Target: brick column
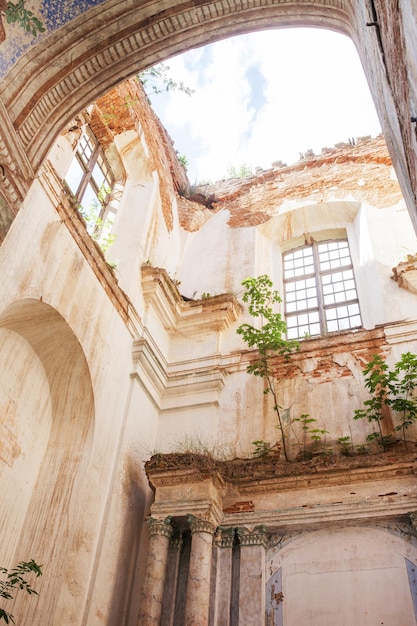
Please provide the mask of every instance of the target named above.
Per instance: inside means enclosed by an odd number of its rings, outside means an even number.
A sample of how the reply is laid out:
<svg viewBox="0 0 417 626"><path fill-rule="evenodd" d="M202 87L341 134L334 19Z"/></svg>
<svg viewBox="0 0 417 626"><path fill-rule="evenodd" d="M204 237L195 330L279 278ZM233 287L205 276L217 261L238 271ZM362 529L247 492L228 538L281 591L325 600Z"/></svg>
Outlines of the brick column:
<svg viewBox="0 0 417 626"><path fill-rule="evenodd" d="M238 533L240 544L240 588L241 592L239 598L239 624L243 625L263 623L265 614L265 552L267 545L266 528L263 526L256 526L252 532L245 528L239 528Z"/></svg>
<svg viewBox="0 0 417 626"><path fill-rule="evenodd" d="M170 524L170 516L163 520L158 520L150 517L147 521L149 528L149 545L145 577L142 598L142 605L138 621L138 626L159 626L162 613L162 603L166 573L168 550L171 535L173 530Z"/></svg>
<svg viewBox="0 0 417 626"><path fill-rule="evenodd" d="M219 528L214 539L217 549L216 587L214 613L214 624L218 624L222 626L230 626L231 596L232 572L232 552L235 536L235 528Z"/></svg>
<svg viewBox="0 0 417 626"><path fill-rule="evenodd" d="M188 516L192 537L186 600L185 613L185 626L208 626L210 591L210 583L213 537L216 527L210 522L192 516Z"/></svg>

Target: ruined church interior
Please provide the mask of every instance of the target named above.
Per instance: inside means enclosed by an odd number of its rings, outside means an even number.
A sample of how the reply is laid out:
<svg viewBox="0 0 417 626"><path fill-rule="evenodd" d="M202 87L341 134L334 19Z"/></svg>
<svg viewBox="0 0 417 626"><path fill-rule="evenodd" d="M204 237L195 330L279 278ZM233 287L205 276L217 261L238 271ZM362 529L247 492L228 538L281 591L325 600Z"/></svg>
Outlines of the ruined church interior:
<svg viewBox="0 0 417 626"><path fill-rule="evenodd" d="M417 378L417 344L417 4L408 0L200 0L195 2L116 0L24 0L0 3L0 484L0 566L8 569L29 558L42 565L42 576L32 581L38 595L21 593L3 605L21 626L369 626L414 626L417 622ZM300 26L332 30L350 37L357 49L383 132L304 155L294 164L277 163L243 177L192 185L168 133L153 110L138 74L173 55L241 33ZM243 296L242 280L266 275L282 298L273 308L286 323L284 339L293 349L259 351L259 344L247 344L239 328L263 328ZM267 369L252 376L259 354Z"/></svg>

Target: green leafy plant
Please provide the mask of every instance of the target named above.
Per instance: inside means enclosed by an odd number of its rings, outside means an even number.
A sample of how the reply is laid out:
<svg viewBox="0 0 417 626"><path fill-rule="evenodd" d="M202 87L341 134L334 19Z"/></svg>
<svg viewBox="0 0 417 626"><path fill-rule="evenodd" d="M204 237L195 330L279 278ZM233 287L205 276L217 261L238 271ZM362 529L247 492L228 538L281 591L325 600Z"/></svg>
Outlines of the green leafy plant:
<svg viewBox="0 0 417 626"><path fill-rule="evenodd" d="M298 447L299 445L301 455L305 458L308 456L307 447L307 435L310 430L310 424L315 423L317 419L309 417L309 414L302 414L302 415L294 419L292 423L301 423L302 434L302 438L301 443L298 439Z"/></svg>
<svg viewBox="0 0 417 626"><path fill-rule="evenodd" d="M183 154L178 154L178 160L179 162L185 170L187 170L189 166L189 161L187 156Z"/></svg>
<svg viewBox="0 0 417 626"><path fill-rule="evenodd" d="M239 326L236 332L241 335L248 347L257 349L259 357L247 367L247 373L262 377L266 382L264 393L272 395L274 411L276 412L285 460L289 461L289 457L281 412L282 408L279 404L272 365L272 358L277 355L288 355L298 348L298 342L286 339L286 324L280 313L274 312L274 305L282 301L277 290L273 290L273 283L267 275L262 275L256 278L248 278L241 282L244 288L243 301L248 304L249 312L252 317L260 319L260 327L245 323Z"/></svg>
<svg viewBox="0 0 417 626"><path fill-rule="evenodd" d="M354 452L354 448L352 443L351 438L349 435L345 435L340 437L336 440L340 447L340 453L344 456L349 456L353 454Z"/></svg>
<svg viewBox="0 0 417 626"><path fill-rule="evenodd" d="M178 82L173 80L169 75L170 67L162 62L156 65L148 68L138 74L138 80L143 86L147 95L152 94L160 94L166 92L175 90L180 91L187 95L192 95L194 90L185 85L182 81Z"/></svg>
<svg viewBox="0 0 417 626"><path fill-rule="evenodd" d="M370 394L370 398L364 402L364 408L354 411L354 419L365 419L378 428L367 436L367 442L376 441L384 450L392 440L392 434L384 435L382 431L381 423L387 407L391 407L395 414L398 423L394 426L394 431L402 431L405 447L407 447L406 431L417 421L417 398L414 393L417 386L417 355L407 352L402 355L391 371L387 364L380 355L376 354L363 370L365 378L365 385Z"/></svg>
<svg viewBox="0 0 417 626"><path fill-rule="evenodd" d="M253 170L252 166L246 163L242 163L237 166L233 165L229 165L227 169L227 178L242 178L253 175Z"/></svg>
<svg viewBox="0 0 417 626"><path fill-rule="evenodd" d="M45 32L45 28L40 20L30 11L25 6L25 0L20 0L16 3L9 1L7 3L7 7L5 11L6 21L11 24L16 23L20 25L25 31L30 33L35 36L42 32Z"/></svg>
<svg viewBox="0 0 417 626"><path fill-rule="evenodd" d="M27 579L27 575L33 573L37 577L42 576L42 566L37 564L33 559L29 562L21 561L16 568L8 570L8 569L0 566L0 572L3 576L3 580L0 580L0 598L7 600L12 600L16 592L20 590L24 590L30 595L34 594L38 596L38 593ZM15 622L14 616L3 608L0 608L0 620L3 619L7 624Z"/></svg>
<svg viewBox="0 0 417 626"><path fill-rule="evenodd" d="M93 240L97 242L103 253L105 254L114 243L117 237L116 235L110 232L110 230L114 222L108 218L104 221L100 215L100 212L109 200L111 191L110 186L103 184L98 192L97 199L93 200L88 208L79 205L79 210L86 223L88 232Z"/></svg>
<svg viewBox="0 0 417 626"><path fill-rule="evenodd" d="M402 431L405 447L407 448L406 430L416 422L417 418L417 398L415 395L415 390L417 386L417 355L409 352L402 354L401 358L395 365L394 369L391 373L390 384L390 392L391 396L389 400L392 408L398 415L398 419L399 423L395 426L395 431Z"/></svg>
<svg viewBox="0 0 417 626"><path fill-rule="evenodd" d="M390 436L383 435L381 424L384 414L384 408L387 404L390 377L387 364L380 355L375 354L372 360L368 362L363 371L365 378L365 386L368 390L370 394L370 398L363 403L365 408L355 410L353 417L354 420L365 419L375 427L378 429L367 435L367 442L375 441L385 450L391 438Z"/></svg>
<svg viewBox="0 0 417 626"><path fill-rule="evenodd" d="M323 428L315 428L309 430L309 433L311 441L316 444L320 443L322 444L318 452L322 455L327 455L332 454L332 450L326 446L326 436L330 432Z"/></svg>
<svg viewBox="0 0 417 626"><path fill-rule="evenodd" d="M261 440L256 440L251 443L254 447L253 456L257 457L261 456L265 456L269 453L270 447L265 441Z"/></svg>
<svg viewBox="0 0 417 626"><path fill-rule="evenodd" d="M324 453L328 452L326 445L326 436L329 432L327 430L320 428L311 428L311 425L317 423L317 419L309 417L309 414L303 414L299 417L293 419L292 424L299 422L301 423L302 435L301 443L298 439L298 445L300 449L300 453L303 458L311 458L313 452L312 448L321 442L323 442L323 448L318 452Z"/></svg>
<svg viewBox="0 0 417 626"><path fill-rule="evenodd" d="M271 453L275 454L279 454L280 447L278 443L271 445L263 440L256 440L251 443L254 447L254 451L252 453L254 457L268 457Z"/></svg>

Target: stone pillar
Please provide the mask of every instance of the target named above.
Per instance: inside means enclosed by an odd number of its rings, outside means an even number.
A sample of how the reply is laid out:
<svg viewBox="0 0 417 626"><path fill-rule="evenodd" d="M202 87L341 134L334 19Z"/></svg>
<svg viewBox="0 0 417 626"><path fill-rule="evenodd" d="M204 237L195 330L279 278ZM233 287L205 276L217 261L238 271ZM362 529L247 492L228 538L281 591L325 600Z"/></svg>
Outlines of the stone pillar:
<svg viewBox="0 0 417 626"><path fill-rule="evenodd" d="M191 539L191 547L185 611L185 626L208 626L209 611L210 589L211 562L212 556L213 538L215 527L211 522L197 518L193 516L189 516L189 520L192 538Z"/></svg>
<svg viewBox="0 0 417 626"><path fill-rule="evenodd" d="M181 534L176 534L175 536L171 537L168 554L168 559L166 571L166 582L163 608L162 613L161 626L175 626L175 607L177 591L180 558L183 541Z"/></svg>
<svg viewBox="0 0 417 626"><path fill-rule="evenodd" d="M142 598L142 605L138 621L138 626L160 626L162 611L162 603L166 573L168 550L171 535L173 530L170 524L171 517L161 520L157 520L153 518L149 518L147 522L149 526L149 545L145 577Z"/></svg>
<svg viewBox="0 0 417 626"><path fill-rule="evenodd" d="M263 623L265 614L265 560L267 543L266 530L265 526L256 526L252 532L245 528L239 528L238 533L240 544L240 585L239 608L239 625L256 624Z"/></svg>
<svg viewBox="0 0 417 626"><path fill-rule="evenodd" d="M215 598L214 614L213 623L223 626L230 626L231 596L232 570L232 552L235 536L235 532L234 528L219 528L217 532L214 540L217 547L217 562L216 575Z"/></svg>

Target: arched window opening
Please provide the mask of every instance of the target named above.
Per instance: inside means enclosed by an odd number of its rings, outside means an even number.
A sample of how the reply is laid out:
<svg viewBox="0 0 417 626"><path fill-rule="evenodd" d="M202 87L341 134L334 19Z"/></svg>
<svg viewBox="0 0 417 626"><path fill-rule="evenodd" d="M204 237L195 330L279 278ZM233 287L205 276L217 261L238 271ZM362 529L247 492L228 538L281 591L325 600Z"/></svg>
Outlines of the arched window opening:
<svg viewBox="0 0 417 626"><path fill-rule="evenodd" d="M87 229L91 235L100 235L104 230L108 230L113 223L109 214L116 212L111 202L111 195L115 186L115 181L113 173L100 144L89 126L84 126L82 133L77 145L72 162L64 179L72 193L87 224Z"/></svg>
<svg viewBox="0 0 417 626"><path fill-rule="evenodd" d="M288 339L298 339L360 328L362 324L353 268L347 239L314 242L283 254L283 261L285 312Z"/></svg>

